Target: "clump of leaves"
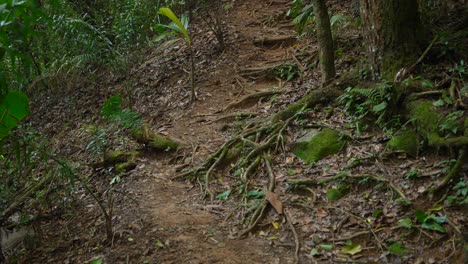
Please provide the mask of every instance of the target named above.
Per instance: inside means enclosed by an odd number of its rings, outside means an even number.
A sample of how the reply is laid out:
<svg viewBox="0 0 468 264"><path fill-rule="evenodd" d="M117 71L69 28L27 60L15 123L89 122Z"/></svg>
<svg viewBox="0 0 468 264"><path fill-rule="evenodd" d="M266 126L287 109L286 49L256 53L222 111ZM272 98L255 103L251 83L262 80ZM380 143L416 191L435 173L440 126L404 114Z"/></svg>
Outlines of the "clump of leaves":
<svg viewBox="0 0 468 264"><path fill-rule="evenodd" d="M108 120L116 123L126 128L131 129L135 129L140 128L143 124L143 120L140 115L140 114L130 109L123 107L122 100L119 95L115 95L105 101L103 106L101 112L104 118Z"/></svg>
<svg viewBox="0 0 468 264"><path fill-rule="evenodd" d="M445 216L437 216L433 214L428 215L422 211L418 209L415 213L416 217L418 221L421 225L421 227L427 229L437 231L442 233L446 233L446 232L445 228L440 225L447 222L447 217Z"/></svg>
<svg viewBox="0 0 468 264"><path fill-rule="evenodd" d="M304 6L304 4L302 0L293 0L287 13L288 18L289 17L294 19L293 20L292 24L296 26L298 34L302 34L307 25L313 23L314 21L313 6L314 5L310 4Z"/></svg>
<svg viewBox="0 0 468 264"><path fill-rule="evenodd" d="M283 64L274 68L274 71L277 76L284 80L289 81L297 78L302 76L300 75L302 75L296 63L291 62L287 62Z"/></svg>
<svg viewBox="0 0 468 264"><path fill-rule="evenodd" d="M466 181L465 180L461 180L452 188L455 192L455 194L451 195L446 198L445 203L448 205L464 205L468 204L468 185Z"/></svg>
<svg viewBox="0 0 468 264"><path fill-rule="evenodd" d="M344 111L356 126L357 133L360 134L361 129L367 129L363 124L366 119L376 119L375 123L388 134L392 134L396 129L400 127L400 117L394 115L395 105L398 100L398 95L392 84L379 84L372 88L349 87L345 89L345 93L339 97L339 103L344 105Z"/></svg>
<svg viewBox="0 0 468 264"><path fill-rule="evenodd" d="M463 123L461 119L464 115L464 111L459 110L461 111L456 111L449 114L442 120L439 126L440 131L444 134L448 136L455 135L461 130L463 129Z"/></svg>

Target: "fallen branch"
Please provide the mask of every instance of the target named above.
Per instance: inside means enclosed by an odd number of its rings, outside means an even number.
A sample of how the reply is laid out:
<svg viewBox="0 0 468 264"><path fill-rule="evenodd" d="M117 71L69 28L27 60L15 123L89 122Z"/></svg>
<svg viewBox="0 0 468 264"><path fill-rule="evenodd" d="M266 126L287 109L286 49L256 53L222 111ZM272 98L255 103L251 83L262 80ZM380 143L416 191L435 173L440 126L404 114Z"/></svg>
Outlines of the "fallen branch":
<svg viewBox="0 0 468 264"><path fill-rule="evenodd" d="M297 40L297 36L295 35L288 35L284 36L275 36L271 37L255 38L253 41L254 45L261 46L270 46L281 43L286 42L294 42Z"/></svg>

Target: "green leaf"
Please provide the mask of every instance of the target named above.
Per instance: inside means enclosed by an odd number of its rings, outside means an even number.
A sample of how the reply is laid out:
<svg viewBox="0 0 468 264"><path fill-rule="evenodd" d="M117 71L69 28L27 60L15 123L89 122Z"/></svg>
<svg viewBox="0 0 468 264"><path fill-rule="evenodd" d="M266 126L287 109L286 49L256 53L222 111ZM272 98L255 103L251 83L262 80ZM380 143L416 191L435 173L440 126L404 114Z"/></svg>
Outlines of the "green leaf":
<svg viewBox="0 0 468 264"><path fill-rule="evenodd" d="M249 191L246 195L245 194L246 198L253 199L251 198L256 199L260 199L265 197L265 192L258 190L252 190L254 191Z"/></svg>
<svg viewBox="0 0 468 264"><path fill-rule="evenodd" d="M311 251L310 255L313 256L315 256L319 254L317 249L315 248L314 247Z"/></svg>
<svg viewBox="0 0 468 264"><path fill-rule="evenodd" d="M322 244L320 244L319 247L325 250L329 250L328 251L333 249L334 247L334 245Z"/></svg>
<svg viewBox="0 0 468 264"><path fill-rule="evenodd" d="M434 214L432 214L427 217L425 222L429 222L431 220L435 221L435 222L440 224L448 222L447 221L447 217L445 216L436 217Z"/></svg>
<svg viewBox="0 0 468 264"><path fill-rule="evenodd" d="M362 251L362 249L361 245L357 244L351 244L349 245L348 245L343 248L342 248L341 252L345 254L356 255L354 254L358 253Z"/></svg>
<svg viewBox="0 0 468 264"><path fill-rule="evenodd" d="M342 198L343 196L342 192L336 189L329 189L327 192L327 197L330 201L335 202Z"/></svg>
<svg viewBox="0 0 468 264"><path fill-rule="evenodd" d="M376 209L373 213L373 217L377 218L382 215L383 211L379 209L377 211Z"/></svg>
<svg viewBox="0 0 468 264"><path fill-rule="evenodd" d="M90 262L90 264L102 264L103 263L101 258L97 258L99 259L95 259Z"/></svg>
<svg viewBox="0 0 468 264"><path fill-rule="evenodd" d="M166 8L164 7L159 9L159 13L167 17L174 23L177 25L181 33L185 38L188 45L191 46L191 41L190 37L186 28L176 16L170 8Z"/></svg>
<svg viewBox="0 0 468 264"><path fill-rule="evenodd" d="M105 101L104 103L101 111L103 116L106 118L110 118L111 116L115 115L122 110L122 101L119 95L114 95Z"/></svg>
<svg viewBox="0 0 468 264"><path fill-rule="evenodd" d="M220 200L227 200L229 197L232 191L233 190L228 190L224 192L217 195L216 198Z"/></svg>
<svg viewBox="0 0 468 264"><path fill-rule="evenodd" d="M406 254L406 250L404 246L400 243L394 243L387 248L388 249L390 253L401 256L405 254Z"/></svg>
<svg viewBox="0 0 468 264"><path fill-rule="evenodd" d="M409 229L412 228L412 222L410 218L408 217L407 217L400 219L398 222L398 226L400 227L404 227Z"/></svg>
<svg viewBox="0 0 468 264"><path fill-rule="evenodd" d="M373 109L373 111L377 113L382 111L386 109L387 107L387 102L383 102L379 104L374 106Z"/></svg>
<svg viewBox="0 0 468 264"><path fill-rule="evenodd" d="M420 223L424 223L427 217L427 215L423 212L424 211L419 210L415 211L415 214L417 219Z"/></svg>
<svg viewBox="0 0 468 264"><path fill-rule="evenodd" d="M434 222L430 222L428 223L422 223L421 227L427 229L441 232L442 233L446 233L445 227L444 229L440 224Z"/></svg>
<svg viewBox="0 0 468 264"><path fill-rule="evenodd" d="M29 113L29 100L27 96L23 93L18 91L10 91L3 100L0 104L0 140L6 136L10 133L12 129L16 127L19 122L26 117Z"/></svg>
<svg viewBox="0 0 468 264"><path fill-rule="evenodd" d="M437 107L442 106L445 104L444 100L440 99L436 101L432 104Z"/></svg>

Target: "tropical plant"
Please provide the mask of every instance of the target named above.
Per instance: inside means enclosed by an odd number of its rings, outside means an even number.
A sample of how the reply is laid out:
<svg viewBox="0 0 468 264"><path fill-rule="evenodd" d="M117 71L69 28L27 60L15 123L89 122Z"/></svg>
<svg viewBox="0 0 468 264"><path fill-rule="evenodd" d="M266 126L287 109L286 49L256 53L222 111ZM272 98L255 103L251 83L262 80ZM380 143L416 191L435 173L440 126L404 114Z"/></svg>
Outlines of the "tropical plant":
<svg viewBox="0 0 468 264"><path fill-rule="evenodd" d="M195 85L194 74L195 70L194 55L192 45L191 38L188 31L188 18L185 16L181 16L180 21L170 8L164 7L159 9L159 13L164 16L168 18L173 22L167 25L161 24L157 24L154 29L159 32L163 32L168 29L171 32L175 33L184 37L189 50L190 62L190 74L191 96L191 102L193 102L197 99L195 89Z"/></svg>

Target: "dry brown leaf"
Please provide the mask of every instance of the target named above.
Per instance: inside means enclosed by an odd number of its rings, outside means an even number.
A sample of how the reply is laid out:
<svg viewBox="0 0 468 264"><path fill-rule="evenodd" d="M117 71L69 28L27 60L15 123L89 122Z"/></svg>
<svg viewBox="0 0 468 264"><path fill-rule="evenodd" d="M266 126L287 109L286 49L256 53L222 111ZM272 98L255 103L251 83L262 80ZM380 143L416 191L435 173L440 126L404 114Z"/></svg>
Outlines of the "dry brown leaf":
<svg viewBox="0 0 468 264"><path fill-rule="evenodd" d="M267 191L266 194L266 198L267 200L273 207L278 214L283 214L283 205L280 199L279 195L273 192Z"/></svg>

